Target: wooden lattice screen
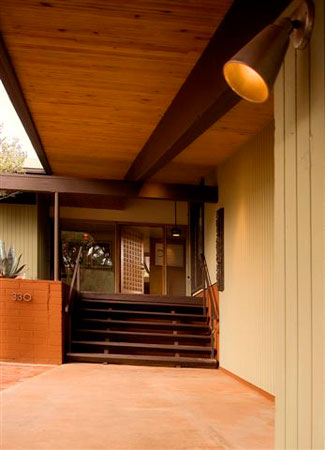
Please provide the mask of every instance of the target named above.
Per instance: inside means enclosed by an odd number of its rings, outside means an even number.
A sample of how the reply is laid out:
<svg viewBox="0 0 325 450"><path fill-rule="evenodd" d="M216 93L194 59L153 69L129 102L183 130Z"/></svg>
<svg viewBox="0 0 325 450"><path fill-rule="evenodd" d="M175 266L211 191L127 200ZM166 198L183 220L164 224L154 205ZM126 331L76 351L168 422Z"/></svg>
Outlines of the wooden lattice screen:
<svg viewBox="0 0 325 450"><path fill-rule="evenodd" d="M135 230L124 228L121 234L121 293L133 293L144 294L144 286L143 263L144 254L143 235L139 232Z"/></svg>

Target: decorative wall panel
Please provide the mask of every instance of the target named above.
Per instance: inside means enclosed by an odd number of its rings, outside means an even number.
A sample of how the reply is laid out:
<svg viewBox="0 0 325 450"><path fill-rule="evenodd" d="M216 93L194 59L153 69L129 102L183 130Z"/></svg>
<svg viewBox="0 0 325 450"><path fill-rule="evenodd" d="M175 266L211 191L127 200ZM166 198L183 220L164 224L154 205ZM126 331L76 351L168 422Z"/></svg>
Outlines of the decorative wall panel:
<svg viewBox="0 0 325 450"><path fill-rule="evenodd" d="M121 293L133 293L144 294L144 281L143 266L144 252L143 235L137 231L129 228L123 228L121 235Z"/></svg>

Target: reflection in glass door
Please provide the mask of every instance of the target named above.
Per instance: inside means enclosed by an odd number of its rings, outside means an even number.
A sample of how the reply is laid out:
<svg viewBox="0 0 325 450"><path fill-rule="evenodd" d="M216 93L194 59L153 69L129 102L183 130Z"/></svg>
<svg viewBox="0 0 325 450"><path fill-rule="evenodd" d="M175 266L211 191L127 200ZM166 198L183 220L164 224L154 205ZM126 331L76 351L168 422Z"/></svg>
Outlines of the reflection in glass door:
<svg viewBox="0 0 325 450"><path fill-rule="evenodd" d="M89 233L85 231L61 231L62 254L61 275L61 280L70 284L75 266L76 259L80 246L82 249L82 253L79 276L79 287L81 291L104 292L115 292L114 259L114 242L115 230L110 230L109 225L106 232L95 232Z"/></svg>

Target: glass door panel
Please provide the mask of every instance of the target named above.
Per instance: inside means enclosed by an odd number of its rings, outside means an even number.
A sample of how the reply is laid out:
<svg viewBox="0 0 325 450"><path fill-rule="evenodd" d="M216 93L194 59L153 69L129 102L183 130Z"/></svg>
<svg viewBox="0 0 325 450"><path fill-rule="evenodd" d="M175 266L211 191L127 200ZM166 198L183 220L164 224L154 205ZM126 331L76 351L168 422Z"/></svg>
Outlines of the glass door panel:
<svg viewBox="0 0 325 450"><path fill-rule="evenodd" d="M172 228L167 227L166 245L167 251L166 250L167 258L167 294L171 296L186 296L186 237L187 231L186 227L178 227L181 231L181 237L172 237Z"/></svg>
<svg viewBox="0 0 325 450"><path fill-rule="evenodd" d="M191 263L191 286L192 294L200 289L202 289L204 285L202 274L201 265L201 255L204 254L204 203L191 203L189 211L190 213L190 241Z"/></svg>
<svg viewBox="0 0 325 450"><path fill-rule="evenodd" d="M79 287L82 291L105 292L115 292L114 251L115 229L107 225L107 231L94 232L90 233L86 231L61 231L62 254L61 275L61 280L70 284L75 266L76 259L80 246L82 249L82 253L79 276Z"/></svg>

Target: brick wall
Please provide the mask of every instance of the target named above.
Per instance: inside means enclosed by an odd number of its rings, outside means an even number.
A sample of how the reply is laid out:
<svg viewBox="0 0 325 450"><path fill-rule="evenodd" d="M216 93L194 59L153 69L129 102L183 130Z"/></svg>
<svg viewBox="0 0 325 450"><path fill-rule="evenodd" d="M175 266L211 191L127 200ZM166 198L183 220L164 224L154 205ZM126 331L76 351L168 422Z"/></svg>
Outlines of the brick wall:
<svg viewBox="0 0 325 450"><path fill-rule="evenodd" d="M0 279L0 360L5 361L32 363L62 364L63 359L62 292L62 282L4 279ZM26 293L32 296L32 301L14 300L13 296ZM24 297L28 299L28 295Z"/></svg>

